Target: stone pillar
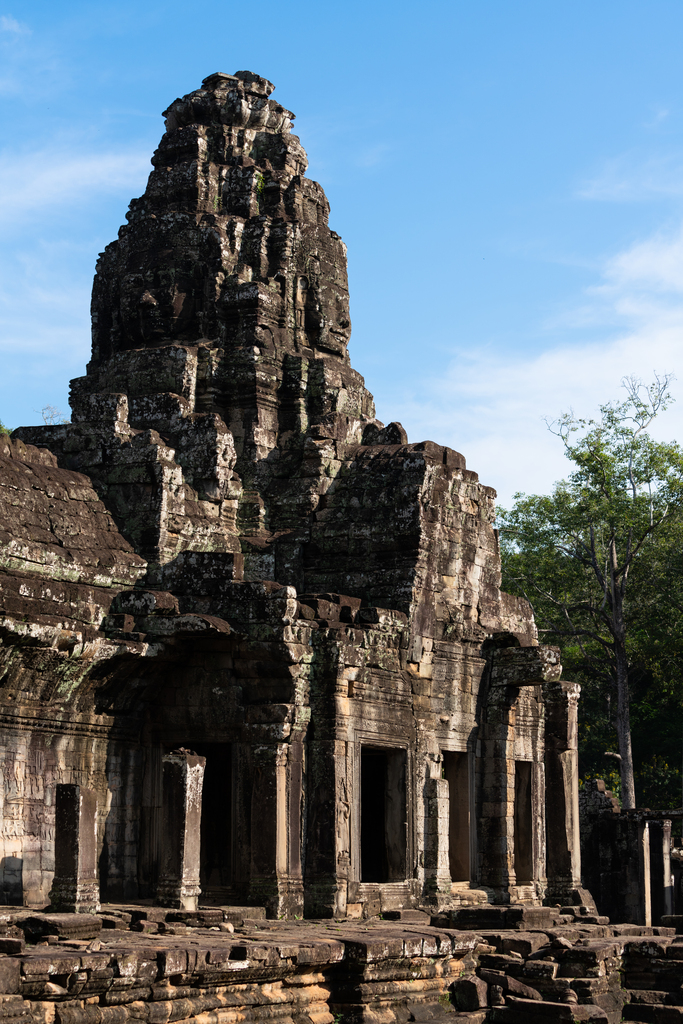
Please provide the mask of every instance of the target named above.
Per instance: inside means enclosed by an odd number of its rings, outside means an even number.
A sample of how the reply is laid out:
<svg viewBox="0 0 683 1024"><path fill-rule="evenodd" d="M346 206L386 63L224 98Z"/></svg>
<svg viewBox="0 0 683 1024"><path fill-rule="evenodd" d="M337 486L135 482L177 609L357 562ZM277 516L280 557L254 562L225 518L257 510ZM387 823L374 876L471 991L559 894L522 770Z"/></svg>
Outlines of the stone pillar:
<svg viewBox="0 0 683 1024"><path fill-rule="evenodd" d="M306 848L304 898L304 912L306 917L347 917L349 902L355 903L357 884L351 876L352 857L359 857L359 826L356 822L357 807L352 804L354 788L353 766L355 745L332 739L317 739L308 744L306 772L308 783L307 797Z"/></svg>
<svg viewBox="0 0 683 1024"><path fill-rule="evenodd" d="M642 898L641 911L642 916L638 922L647 926L652 926L652 904L651 881L649 823L643 821L638 832L638 848Z"/></svg>
<svg viewBox="0 0 683 1024"><path fill-rule="evenodd" d="M673 877L671 861L671 821L667 820L662 823L662 856L663 862L662 875L664 914L661 916L669 916L674 914L674 898Z"/></svg>
<svg viewBox="0 0 683 1024"><path fill-rule="evenodd" d="M671 820L649 820L650 846L651 904L652 921L653 925L661 925L663 917L673 914L673 890L671 868Z"/></svg>
<svg viewBox="0 0 683 1024"><path fill-rule="evenodd" d="M514 865L514 724L515 718L511 704L518 693L512 686L498 685L489 689L483 733L481 758L483 777L483 791L486 795L481 814L479 828L479 857L480 861L479 884L494 889L496 902L508 902L510 887L516 885Z"/></svg>
<svg viewBox="0 0 683 1024"><path fill-rule="evenodd" d="M52 909L63 912L82 913L96 913L99 909L99 883L97 865L97 796L95 791L72 784L56 784L55 848L55 874L49 897Z"/></svg>
<svg viewBox="0 0 683 1024"><path fill-rule="evenodd" d="M522 705L531 699L531 693L523 694L525 688L542 684L551 688L561 674L558 648L542 646L521 647L507 645L508 635L504 634L485 651L490 666L489 687L486 702L482 749L484 802L480 820L480 884L494 888L496 901L505 902L518 898L515 847L515 806L516 750L521 748L517 756L523 761L532 761L537 766L532 772L533 877L530 881L538 896L546 891L545 879L541 875L542 853L545 831L544 815L545 809L542 792L543 774L538 765L535 745L528 730L518 727L517 717L521 699Z"/></svg>
<svg viewBox="0 0 683 1024"><path fill-rule="evenodd" d="M564 904L583 903L584 899L581 893L581 865L579 819L578 756L578 703L580 688L578 684L561 680L547 680L543 687L545 706L545 787L547 902Z"/></svg>
<svg viewBox="0 0 683 1024"><path fill-rule="evenodd" d="M449 863L449 784L446 779L432 778L425 781L425 826L424 849L425 891L426 896L433 899L438 894L451 895L451 881Z"/></svg>
<svg viewBox="0 0 683 1024"><path fill-rule="evenodd" d="M200 893L201 808L205 758L181 749L166 755L162 758L162 810L161 861L156 899L157 905L186 910L196 910Z"/></svg>
<svg viewBox="0 0 683 1024"><path fill-rule="evenodd" d="M293 742L259 746L252 752L253 776L251 811L251 864L249 894L249 903L266 906L269 914L276 918L293 918L303 914L304 898L301 864L301 801L303 782L303 749L299 740Z"/></svg>
<svg viewBox="0 0 683 1024"><path fill-rule="evenodd" d="M641 815L636 813L620 819L620 860L622 865L623 921L648 926L652 926L652 906L649 822Z"/></svg>

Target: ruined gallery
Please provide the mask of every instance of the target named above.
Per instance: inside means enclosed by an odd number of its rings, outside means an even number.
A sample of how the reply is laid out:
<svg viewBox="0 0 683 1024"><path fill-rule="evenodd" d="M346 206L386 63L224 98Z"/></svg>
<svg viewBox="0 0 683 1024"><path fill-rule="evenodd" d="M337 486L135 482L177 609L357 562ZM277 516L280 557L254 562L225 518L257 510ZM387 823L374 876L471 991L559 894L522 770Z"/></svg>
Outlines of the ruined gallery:
<svg viewBox="0 0 683 1024"><path fill-rule="evenodd" d="M251 72L211 75L198 90L171 104L145 194L132 202L119 238L100 255L92 293L92 361L71 386L72 423L19 429L0 441L0 742L3 768L0 867L0 1016L60 1024L118 1024L135 1017L158 1024L171 1020L312 1022L464 1019L470 1021L621 1020L623 1002L652 1011L625 990L662 989L660 1003L683 982L674 930L649 925L610 926L581 887L576 736L578 686L562 680L558 649L539 645L529 605L501 591L493 490L480 483L459 453L430 441L409 443L401 424L377 421L372 397L348 360L350 325L345 245L328 223L329 206L321 186L305 177L306 155L290 127L294 115L269 98L273 85ZM648 956L670 964L658 985L639 983Z"/></svg>

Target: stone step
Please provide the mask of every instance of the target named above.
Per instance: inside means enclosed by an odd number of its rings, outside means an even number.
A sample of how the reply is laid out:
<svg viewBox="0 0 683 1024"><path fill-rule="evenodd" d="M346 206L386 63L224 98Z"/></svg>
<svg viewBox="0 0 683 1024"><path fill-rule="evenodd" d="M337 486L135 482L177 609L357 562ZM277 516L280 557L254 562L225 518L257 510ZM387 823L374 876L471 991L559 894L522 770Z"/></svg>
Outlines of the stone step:
<svg viewBox="0 0 683 1024"><path fill-rule="evenodd" d="M664 915L661 920L661 924L666 927L670 927L674 928L677 934L683 934L683 915Z"/></svg>
<svg viewBox="0 0 683 1024"><path fill-rule="evenodd" d="M461 908L448 913L453 928L497 929L545 930L565 923L556 908L544 907L480 905Z"/></svg>
<svg viewBox="0 0 683 1024"><path fill-rule="evenodd" d="M251 921L266 920L266 907L221 905L218 909L222 911L223 915L223 921L232 924L237 927L241 926L245 920Z"/></svg>
<svg viewBox="0 0 683 1024"><path fill-rule="evenodd" d="M398 909L396 910L387 910L383 912L383 918L388 921L398 921L430 925L431 921L431 915L423 911L411 909Z"/></svg>

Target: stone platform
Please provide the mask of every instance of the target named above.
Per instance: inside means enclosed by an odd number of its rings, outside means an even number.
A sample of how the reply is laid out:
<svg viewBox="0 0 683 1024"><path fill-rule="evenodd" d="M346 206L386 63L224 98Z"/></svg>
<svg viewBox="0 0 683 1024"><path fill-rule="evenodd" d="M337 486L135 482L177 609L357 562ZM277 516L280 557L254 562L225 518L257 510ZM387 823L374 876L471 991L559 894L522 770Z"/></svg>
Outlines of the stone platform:
<svg viewBox="0 0 683 1024"><path fill-rule="evenodd" d="M191 913L144 906L105 906L98 915L48 914L6 908L0 940L0 1019L49 1024L120 1024L133 1019L156 1024L179 1021L208 1024L273 1021L288 1024L376 1024L416 1021L518 1024L564 1021L620 1021L663 1022L683 1020L683 938L672 929L598 923L582 908L476 907L433 918L419 911L396 911L393 920L342 921L268 921L260 908L208 908ZM487 927L462 927L479 921Z"/></svg>

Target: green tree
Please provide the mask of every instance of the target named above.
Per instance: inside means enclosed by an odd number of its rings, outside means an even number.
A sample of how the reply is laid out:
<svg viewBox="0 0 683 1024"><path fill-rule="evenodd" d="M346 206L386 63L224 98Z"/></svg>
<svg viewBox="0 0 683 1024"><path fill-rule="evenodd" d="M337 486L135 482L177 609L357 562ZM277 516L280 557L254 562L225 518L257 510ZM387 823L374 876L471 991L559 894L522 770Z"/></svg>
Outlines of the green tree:
<svg viewBox="0 0 683 1024"><path fill-rule="evenodd" d="M530 599L545 640L557 641L575 664L609 694L609 712L618 740L622 803L627 809L636 806L630 711L634 669L653 661L655 645L668 643L674 605L666 607L661 584L666 581L679 606L683 603L671 571L672 538L680 536L683 522L683 449L676 443L658 443L646 432L654 419L671 401L669 390L671 375L665 375L646 388L636 377L624 378L627 400L600 406L600 419L585 421L568 412L548 426L560 439L573 468L567 480L557 483L551 496L516 495L513 509L499 511L505 588ZM660 621L661 637L651 631L652 621Z"/></svg>

